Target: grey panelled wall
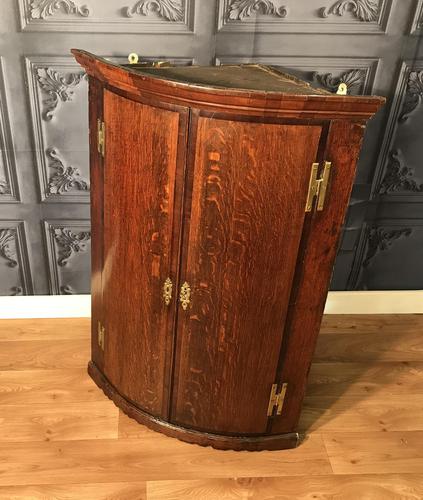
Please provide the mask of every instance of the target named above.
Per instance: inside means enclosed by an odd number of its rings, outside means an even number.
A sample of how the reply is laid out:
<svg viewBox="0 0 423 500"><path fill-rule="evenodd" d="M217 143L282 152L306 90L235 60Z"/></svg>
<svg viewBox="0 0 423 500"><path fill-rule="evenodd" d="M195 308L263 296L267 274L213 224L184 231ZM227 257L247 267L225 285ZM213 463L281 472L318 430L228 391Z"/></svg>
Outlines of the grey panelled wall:
<svg viewBox="0 0 423 500"><path fill-rule="evenodd" d="M423 53L420 43L423 30L423 0L63 0L0 0L0 295L89 293L90 230L89 223L89 182L86 77L68 52L71 47L79 47L121 62L133 51L150 58L167 58L178 64L215 64L256 61L287 69L334 92L341 81L347 83L351 94L373 93L389 96L387 107L370 124L362 153L350 208L332 282L332 289L423 289Z"/></svg>

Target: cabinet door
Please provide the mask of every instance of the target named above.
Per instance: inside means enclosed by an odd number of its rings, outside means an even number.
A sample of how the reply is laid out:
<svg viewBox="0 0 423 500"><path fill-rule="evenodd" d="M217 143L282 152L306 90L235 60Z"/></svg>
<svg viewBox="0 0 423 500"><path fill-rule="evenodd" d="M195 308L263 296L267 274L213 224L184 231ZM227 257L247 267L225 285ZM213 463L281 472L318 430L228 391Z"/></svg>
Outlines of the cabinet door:
<svg viewBox="0 0 423 500"><path fill-rule="evenodd" d="M316 159L322 127L296 124L258 123L202 117L198 118L195 142L191 147L194 157L190 179L192 193L187 198L185 230L181 282L186 281L191 290L186 311L180 305L178 315L177 346L172 421L181 425L218 433L265 433L268 422L267 413L270 391L275 379L290 291L297 259L305 214L305 206L311 166Z"/></svg>
<svg viewBox="0 0 423 500"><path fill-rule="evenodd" d="M103 292L105 323L105 335L104 374L121 394L144 410L154 415L165 416L167 407L168 373L170 364L169 355L172 344L172 326L175 302L166 305L162 296L165 279L175 280L178 242L172 235L179 235L179 221L176 192L179 178L183 176L184 158L186 144L185 131L186 113L155 107L131 100L106 90L104 96L104 118L106 131L104 185L104 253Z"/></svg>

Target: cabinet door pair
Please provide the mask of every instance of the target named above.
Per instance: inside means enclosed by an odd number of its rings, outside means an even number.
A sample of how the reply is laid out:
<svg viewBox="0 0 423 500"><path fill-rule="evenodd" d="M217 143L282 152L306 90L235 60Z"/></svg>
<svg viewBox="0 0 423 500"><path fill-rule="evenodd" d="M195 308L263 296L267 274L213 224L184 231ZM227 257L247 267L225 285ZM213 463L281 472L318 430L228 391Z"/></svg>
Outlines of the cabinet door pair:
<svg viewBox="0 0 423 500"><path fill-rule="evenodd" d="M102 166L102 203L93 202L93 224L102 225L93 231L102 241L101 299L102 303L101 326L105 331L103 367L105 375L122 395L148 413L183 426L214 432L265 434L269 422L268 408L272 384L283 382L276 379L284 329L303 230L311 165L316 162L323 126L239 116L209 116L204 112L168 106L151 106L104 90L102 114L105 125L105 154Z"/></svg>

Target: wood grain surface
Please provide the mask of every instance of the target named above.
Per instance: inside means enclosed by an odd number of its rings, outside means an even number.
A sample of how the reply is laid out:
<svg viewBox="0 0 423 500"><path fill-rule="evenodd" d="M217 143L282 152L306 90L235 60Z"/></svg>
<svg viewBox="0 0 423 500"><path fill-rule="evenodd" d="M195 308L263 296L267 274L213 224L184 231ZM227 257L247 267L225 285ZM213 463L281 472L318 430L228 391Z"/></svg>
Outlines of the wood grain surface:
<svg viewBox="0 0 423 500"><path fill-rule="evenodd" d="M208 444L221 449L282 449L298 445L297 423L343 221L346 212L365 123L385 100L377 97L335 96L270 68L258 65L151 69L117 65L81 50L72 52L90 77L90 141L94 230L92 356L88 371L96 383L124 412L152 428L190 442ZM270 392L286 387L282 413L269 405ZM320 179L329 161L333 166L327 187ZM106 143L99 147L95 124L101 124ZM314 180L309 175L317 163L313 200L306 204ZM163 299L165 283L174 296ZM327 193L323 212L323 193Z"/></svg>
<svg viewBox="0 0 423 500"><path fill-rule="evenodd" d="M418 362L401 363L396 355L395 361L359 361L368 337L385 330L397 332L395 352L401 353L401 337L405 336L404 358L409 351L409 335L423 330L423 316L383 316L328 316L324 318L322 338L327 333L344 337L349 362L314 362L301 422L309 437L298 449L273 452L242 452L220 451L183 443L147 429L121 413L96 387L85 371L86 360L80 360L81 366L56 368L46 364L33 369L29 358L34 351L32 341L49 342L55 331L58 348L62 353L61 342L69 347L68 338L85 339L85 353L89 349L90 324L88 319L27 320L4 320L0 322L0 337L15 349L16 359L13 370L0 369L0 499L163 500L213 500L230 499L285 500L319 498L355 500L420 500L423 496L423 434L421 412L423 393ZM353 352L348 347L357 334L363 340L355 361ZM344 358L343 343L338 343L340 361ZM324 358L324 349L317 345ZM423 349L419 360L423 364ZM387 352L385 344L380 349Z"/></svg>
<svg viewBox="0 0 423 500"><path fill-rule="evenodd" d="M423 496L423 474L392 474L394 475L320 476L303 477L301 481L296 477L272 478L251 478L219 479L188 481L152 481L147 484L147 500L173 500L177 499L196 500L286 500L332 499L353 500L370 499L368 500L418 499Z"/></svg>
<svg viewBox="0 0 423 500"><path fill-rule="evenodd" d="M104 368L104 351L100 347L98 341L98 330L99 324L104 326L103 309L103 279L104 257L104 158L98 151L98 121L102 122L104 117L103 102L103 86L96 79L89 77L89 131L90 153L90 208L91 230L91 315L92 319L91 328L92 333L91 340L91 358L99 367Z"/></svg>
<svg viewBox="0 0 423 500"><path fill-rule="evenodd" d="M421 361L421 352L423 348L423 339L420 315L408 315L409 320L404 324L403 315L387 315L386 320L382 315L380 322L376 324L363 315L356 319L363 325L357 332L357 324L353 321L343 324L342 320L340 324L323 322L316 351L314 355L314 360L323 361L348 361L353 360L366 362L377 361L395 361L399 362L410 361Z"/></svg>
<svg viewBox="0 0 423 500"><path fill-rule="evenodd" d="M94 439L100 439L117 438L118 432L118 415L113 404L107 400L88 402L63 403L57 406L34 403L30 405L25 404L3 405L1 413L1 427L0 442L44 441Z"/></svg>
<svg viewBox="0 0 423 500"><path fill-rule="evenodd" d="M184 426L219 433L266 433L268 420L267 409L272 384L276 382L276 372L291 283L294 273L305 214L304 210L311 165L316 159L322 127L233 121L200 116L198 121L194 149L195 163L192 167L192 195L188 201L190 217L185 226L182 277L191 285L192 299L187 311L179 311L178 322L172 421Z"/></svg>
<svg viewBox="0 0 423 500"><path fill-rule="evenodd" d="M166 380L165 368L167 343L172 336L172 321L169 317L175 307L175 299L168 308L163 301L163 284L168 277L175 282L176 270L171 268L172 258L171 254L172 234L178 230L173 226L174 214L174 200L179 130L179 113L144 105L105 90L104 117L106 125L106 147L104 197L104 266L102 276L103 285L104 323L106 330L106 338L104 358L104 373L112 383L125 396L153 415L164 416Z"/></svg>
<svg viewBox="0 0 423 500"><path fill-rule="evenodd" d="M335 120L331 123L323 153L322 161L329 158L332 163L330 182L326 197L324 210L310 213L303 236L302 247L299 259L302 263L297 267L291 294L278 373L278 380L289 381L290 385L286 395L285 410L282 415L275 417L271 424L271 433L285 432L294 429L300 417L300 410L306 387L308 374L318 335L332 273L342 226L345 216L353 184L357 160L363 137L364 125Z"/></svg>
<svg viewBox="0 0 423 500"><path fill-rule="evenodd" d="M9 341L14 342L38 340L46 341L50 340L55 341L70 340L77 341L80 339L86 340L86 327L92 322L87 318L41 318L37 319L9 319L0 321L0 341L3 342ZM18 355L17 351L14 355Z"/></svg>
<svg viewBox="0 0 423 500"><path fill-rule="evenodd" d="M79 368L90 355L90 350L86 343L86 339L74 338L76 339L63 339L58 343L56 339L46 340L22 340L19 344L21 348L18 352L15 343L8 341L0 341L0 370L27 370L45 368L55 369L66 368Z"/></svg>

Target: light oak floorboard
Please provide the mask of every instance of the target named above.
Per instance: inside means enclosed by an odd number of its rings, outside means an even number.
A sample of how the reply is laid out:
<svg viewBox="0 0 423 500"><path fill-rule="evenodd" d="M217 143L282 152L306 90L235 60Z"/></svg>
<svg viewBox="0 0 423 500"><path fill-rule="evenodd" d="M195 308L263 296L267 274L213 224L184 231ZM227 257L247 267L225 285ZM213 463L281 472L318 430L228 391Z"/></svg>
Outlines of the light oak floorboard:
<svg viewBox="0 0 423 500"><path fill-rule="evenodd" d="M245 451L241 452L215 450L181 442L176 439L160 435L149 435L139 439L109 439L95 440L10 443L0 443L0 485L57 484L69 482L70 477L77 479L78 483L105 482L126 482L168 479L192 479L218 477L235 477L328 474L332 472L324 445L320 435L313 435L300 447L296 449L255 453Z"/></svg>
<svg viewBox="0 0 423 500"><path fill-rule="evenodd" d="M361 500L423 499L423 356L421 345L422 315L390 315L385 316L326 316L315 361L312 367L300 427L308 432L308 438L298 449L272 452L242 452L220 451L187 444L152 431L130 419L117 409L87 376L86 367L89 355L89 319L0 320L0 499L28 498L177 500L195 498L199 500L305 498Z"/></svg>
<svg viewBox="0 0 423 500"><path fill-rule="evenodd" d="M80 369L56 370L28 370L0 371L0 405L32 404L47 403L55 402L56 405L72 402L104 401L105 396L88 376L85 368Z"/></svg>
<svg viewBox="0 0 423 500"><path fill-rule="evenodd" d="M37 340L13 342L0 342L0 370L21 370L46 369L85 368L90 354L90 348L88 339L67 339L65 340Z"/></svg>
<svg viewBox="0 0 423 500"><path fill-rule="evenodd" d="M374 431L378 432L423 430L423 395L414 395L409 399L402 394L391 396L387 398L365 398L343 397L336 399L324 397L306 397L304 403L299 425L299 430L303 432L317 431L322 432L341 432L349 429L358 432Z"/></svg>
<svg viewBox="0 0 423 500"><path fill-rule="evenodd" d="M118 432L118 410L112 402L107 399L93 402L56 404L12 405L0 407L0 442L46 441L59 440L102 439L117 438Z"/></svg>
<svg viewBox="0 0 423 500"><path fill-rule="evenodd" d="M361 333L369 334L382 333L389 334L393 333L398 335L403 333L410 334L419 334L423 328L423 314L390 314L368 315L359 314L355 315L324 315L322 321L320 331L320 335L335 333L340 334Z"/></svg>
<svg viewBox="0 0 423 500"><path fill-rule="evenodd" d="M119 438L143 438L146 436L156 436L157 434L155 431L151 430L145 426L140 424L136 421L125 414L119 409L118 430L118 434Z"/></svg>
<svg viewBox="0 0 423 500"><path fill-rule="evenodd" d="M423 496L423 475L395 475L326 476L291 477L277 478L247 478L217 479L186 481L153 481L147 483L147 500L153 500L269 500L310 500L315 499L330 500L421 500Z"/></svg>
<svg viewBox="0 0 423 500"><path fill-rule="evenodd" d="M310 371L307 389L307 396L334 398L335 397L377 397L382 400L393 395L423 395L423 362L376 362L374 363L319 363L313 364Z"/></svg>
<svg viewBox="0 0 423 500"><path fill-rule="evenodd" d="M0 487L0 500L147 500L146 491L146 486L144 482L138 483L107 483L85 484L36 485L4 487Z"/></svg>
<svg viewBox="0 0 423 500"><path fill-rule="evenodd" d="M358 332L341 334L337 333L321 335L318 339L317 346L314 358L314 363L323 362L362 362L391 361L421 361L423 357L423 324L419 331L406 332L408 331L366 333Z"/></svg>
<svg viewBox="0 0 423 500"><path fill-rule="evenodd" d="M90 334L91 322L90 318L45 318L41 319L6 319L0 320L0 341L43 340L53 340L57 341L67 339L71 340L78 339L87 339Z"/></svg>
<svg viewBox="0 0 423 500"><path fill-rule="evenodd" d="M364 432L346 432L323 435L324 442L335 474L354 474L373 473L377 474L396 473L423 473L423 431L413 431L409 432L393 431L384 433Z"/></svg>

